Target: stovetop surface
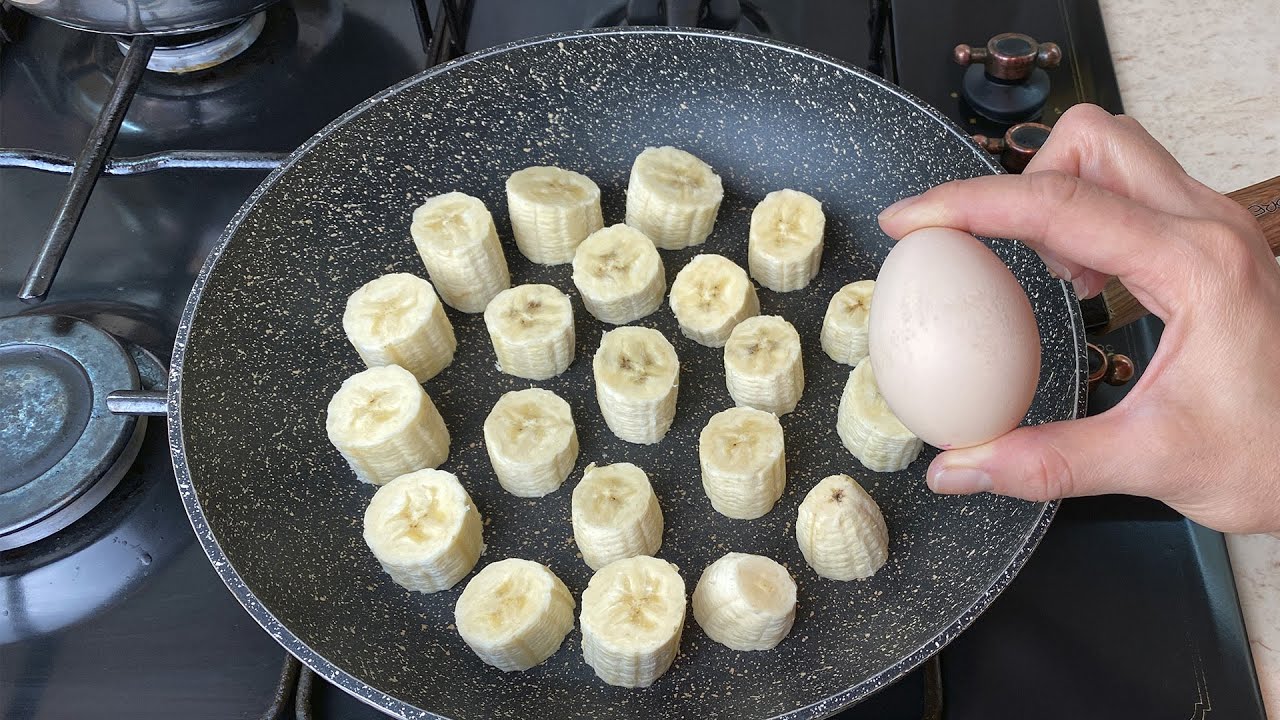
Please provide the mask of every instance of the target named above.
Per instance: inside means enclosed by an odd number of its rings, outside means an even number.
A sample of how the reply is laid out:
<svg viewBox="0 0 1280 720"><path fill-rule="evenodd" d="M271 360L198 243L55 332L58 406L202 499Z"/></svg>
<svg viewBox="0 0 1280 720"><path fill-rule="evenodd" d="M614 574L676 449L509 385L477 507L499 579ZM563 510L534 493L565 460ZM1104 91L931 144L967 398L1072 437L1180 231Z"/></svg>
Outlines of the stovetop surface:
<svg viewBox="0 0 1280 720"><path fill-rule="evenodd" d="M1222 536L1195 526L1155 501L1110 497L1066 501L1041 547L1014 583L972 627L941 654L944 717L1264 717ZM106 500L70 528L29 548L0 553L0 717L257 718L272 702L285 653L242 609L217 577L190 530L169 467L162 422L153 422L136 465ZM123 156L174 149L290 151L340 113L373 93L428 66L409 1L299 0L271 9L263 39L237 60L187 79L148 74L112 153ZM192 279L230 217L266 171L182 170L100 180L48 301L36 310L84 316L166 358ZM949 64L949 47L1013 29L1056 40L1074 55L1057 74L1045 121L1080 99L1120 109L1096 2L1065 0L1038 3L897 1L883 41L867 27L875 2L760 2L746 20L786 42L811 46L894 79L975 131L1000 130L973 115L955 95L962 69ZM76 156L122 58L113 41L31 20L13 44L0 47L0 144ZM57 207L67 177L0 167L0 318L32 310L13 297ZM548 32L617 21L622 2L476 0L467 41L468 51ZM918 670L840 717L917 718L925 715L925 674ZM379 717L377 712L322 682L311 699L317 717ZM1150 319L1102 341L1146 364L1160 331ZM1119 401L1124 389L1104 388L1090 399L1095 413Z"/></svg>

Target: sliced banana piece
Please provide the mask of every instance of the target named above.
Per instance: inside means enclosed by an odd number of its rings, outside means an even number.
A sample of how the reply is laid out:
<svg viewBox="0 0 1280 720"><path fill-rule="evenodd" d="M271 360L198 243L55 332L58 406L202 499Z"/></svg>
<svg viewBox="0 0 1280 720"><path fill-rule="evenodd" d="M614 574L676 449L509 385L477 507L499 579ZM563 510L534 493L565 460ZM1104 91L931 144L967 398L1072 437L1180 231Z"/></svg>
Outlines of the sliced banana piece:
<svg viewBox="0 0 1280 720"><path fill-rule="evenodd" d="M878 389L869 357L860 361L850 374L840 400L837 417L837 432L845 447L868 469L879 472L891 472L904 469L918 457L923 445L922 441L908 430L891 411Z"/></svg>
<svg viewBox="0 0 1280 720"><path fill-rule="evenodd" d="M767 514L781 496L787 482L783 430L777 417L771 413L747 407L738 407L719 412L711 418L699 435L699 457L703 487L714 509L722 514L735 519L754 519Z"/></svg>
<svg viewBox="0 0 1280 720"><path fill-rule="evenodd" d="M576 604L568 588L546 565L523 559L509 558L485 566L469 581L457 600L454 613L456 626L464 641L483 662L504 671L523 671L542 663L558 650L573 626Z"/></svg>
<svg viewBox="0 0 1280 720"><path fill-rule="evenodd" d="M425 468L434 468L443 463L449 454L450 437L448 429L430 397L410 372L395 364L361 371L345 380L328 405L326 423L328 437L361 481L381 485L405 473Z"/></svg>
<svg viewBox="0 0 1280 720"><path fill-rule="evenodd" d="M519 497L542 497L557 490L571 472L579 453L579 443L569 404L553 392L537 387L503 394L486 418L483 427L486 450L500 484L508 492Z"/></svg>
<svg viewBox="0 0 1280 720"><path fill-rule="evenodd" d="M588 465L582 479L574 489L571 502L571 520L575 541L587 565L597 570L614 561L639 555L654 555L661 546L664 520L658 501L646 474L642 469L629 462L602 466Z"/></svg>
<svg viewBox="0 0 1280 720"><path fill-rule="evenodd" d="M409 590L431 593L450 588L471 571L485 547L482 538L482 520L472 500L455 475L444 471L426 469L399 476L378 489L364 514L363 539L393 581Z"/></svg>
<svg viewBox="0 0 1280 720"><path fill-rule="evenodd" d="M452 362L457 344L452 327L434 290L428 281L408 273L394 273L382 276L362 286L348 298L342 320L344 331L361 358L369 368L395 364L409 370L420 383L435 376Z"/></svg>
<svg viewBox="0 0 1280 720"><path fill-rule="evenodd" d="M588 311L601 321L616 325L627 324L651 314L661 306L666 290L665 269L660 256L651 240L641 232L622 223L594 232L579 245L573 260L573 280Z"/></svg>
<svg viewBox="0 0 1280 720"><path fill-rule="evenodd" d="M688 152L672 147L647 148L636 157L631 170L626 196L626 224L641 231L651 239L659 249L679 249L703 243L712 231L724 193L721 179L709 165Z"/></svg>
<svg viewBox="0 0 1280 720"><path fill-rule="evenodd" d="M744 270L723 256L711 254L699 254L681 269L672 283L669 304L684 335L705 346L722 348L736 324L759 313L760 306L754 286Z"/></svg>
<svg viewBox="0 0 1280 720"><path fill-rule="evenodd" d="M611 685L627 687L647 687L668 670L678 651L686 614L686 587L676 566L666 561L646 556L637 556L616 561L598 570L592 577L583 593L580 620L584 659L603 681Z"/></svg>
<svg viewBox="0 0 1280 720"><path fill-rule="evenodd" d="M444 302L462 312L475 313L482 312L492 298L510 286L509 271L491 214L480 199L458 192L431 197L414 211L410 233L431 280Z"/></svg>
<svg viewBox="0 0 1280 720"><path fill-rule="evenodd" d="M673 346L658 330L627 325L606 332L593 359L593 370L598 404L607 426L619 438L636 444L652 444L662 439L670 428L675 415L679 380L679 361Z"/></svg>
<svg viewBox="0 0 1280 720"><path fill-rule="evenodd" d="M796 606L796 584L785 567L768 557L731 551L707 567L701 576L692 596L694 618L711 639L735 650L744 651L773 649L788 635L794 622Z"/></svg>
<svg viewBox="0 0 1280 720"><path fill-rule="evenodd" d="M825 217L820 202L805 193L788 189L770 192L756 207L751 216L748 245L748 265L751 276L763 286L777 292L789 292L806 287L819 270L824 242Z"/></svg>
<svg viewBox="0 0 1280 720"><path fill-rule="evenodd" d="M736 404L759 409L779 415L786 414L795 410L805 386L799 334L791 324L780 316L756 316L745 320L734 328L724 348L724 362L727 387Z"/></svg>
<svg viewBox="0 0 1280 720"><path fill-rule="evenodd" d="M507 289L498 294L484 311L484 319L500 368L503 372L526 379L543 380L560 374L572 363L575 353L575 328L572 306L568 297L551 285L529 284Z"/></svg>
<svg viewBox="0 0 1280 720"><path fill-rule="evenodd" d="M860 485L846 474L825 477L807 494L799 507L796 526L797 541L807 563L822 577L843 581L869 578L885 563L888 555L888 532L879 507Z"/></svg>
<svg viewBox="0 0 1280 720"><path fill-rule="evenodd" d="M875 280L861 280L843 286L831 299L824 316L820 338L821 346L828 356L837 362L855 367L862 359L868 357L868 322Z"/></svg>
<svg viewBox="0 0 1280 720"><path fill-rule="evenodd" d="M576 248L589 235L603 227L599 186L585 175L558 167L534 166L513 173L506 181L506 192L511 223L517 247L527 258L536 263L550 265L566 263L573 260Z"/></svg>

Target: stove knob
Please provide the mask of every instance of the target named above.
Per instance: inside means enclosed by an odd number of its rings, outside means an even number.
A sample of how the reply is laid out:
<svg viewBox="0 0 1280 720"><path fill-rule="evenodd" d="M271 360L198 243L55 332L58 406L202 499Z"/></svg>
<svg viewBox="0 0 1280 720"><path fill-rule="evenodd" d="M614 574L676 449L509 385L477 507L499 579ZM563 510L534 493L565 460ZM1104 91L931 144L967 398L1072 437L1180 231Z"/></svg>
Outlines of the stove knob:
<svg viewBox="0 0 1280 720"><path fill-rule="evenodd" d="M1134 377L1136 370L1134 363L1129 357L1092 343L1087 343L1087 353L1089 374L1087 381L1090 393L1100 384L1105 383L1109 385L1118 387L1126 384Z"/></svg>
<svg viewBox="0 0 1280 720"><path fill-rule="evenodd" d="M1003 137L994 138L979 134L972 135L975 142L989 153L999 155L1001 164L1011 173L1021 173L1048 138L1050 131L1049 127L1041 123L1029 122L1012 126Z"/></svg>
<svg viewBox="0 0 1280 720"><path fill-rule="evenodd" d="M969 67L963 77L962 92L965 99L978 114L998 123L1013 123L1038 119L1048 98L1050 85L1048 76L1044 69L1057 67L1062 60L1062 51L1056 43L1049 42L1039 43L1029 36L1016 33L1005 33L992 37L985 47L974 48L966 44L957 45L952 53L956 64Z"/></svg>

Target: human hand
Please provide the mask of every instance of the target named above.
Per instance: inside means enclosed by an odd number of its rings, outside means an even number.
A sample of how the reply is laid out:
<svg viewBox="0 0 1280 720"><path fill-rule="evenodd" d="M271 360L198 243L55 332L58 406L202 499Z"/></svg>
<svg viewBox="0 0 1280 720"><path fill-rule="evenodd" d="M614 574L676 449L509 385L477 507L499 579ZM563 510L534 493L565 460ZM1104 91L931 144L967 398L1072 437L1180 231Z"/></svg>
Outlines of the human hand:
<svg viewBox="0 0 1280 720"><path fill-rule="evenodd" d="M1135 120L1082 104L1063 114L1046 143L1021 175L992 176L947 183L887 208L879 217L882 229L896 239L924 226L949 226L979 235L1019 239L1037 251L1053 274L1071 281L1082 298L1094 296L1113 275L1166 326L1156 353L1137 384L1115 408L1088 418L1017 429L985 445L941 453L930 466L926 480L935 493L958 494L986 491L1038 501L1066 497L1118 493L1155 497L1207 527L1230 532L1280 531L1280 270L1255 219L1237 204L1194 180Z"/></svg>

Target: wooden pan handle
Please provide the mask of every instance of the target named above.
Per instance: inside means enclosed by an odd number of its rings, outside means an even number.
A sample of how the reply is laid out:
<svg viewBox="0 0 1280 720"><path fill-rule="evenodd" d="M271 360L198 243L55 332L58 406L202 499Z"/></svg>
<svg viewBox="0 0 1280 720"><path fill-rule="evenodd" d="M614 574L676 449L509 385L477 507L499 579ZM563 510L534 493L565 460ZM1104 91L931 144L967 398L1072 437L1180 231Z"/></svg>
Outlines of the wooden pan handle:
<svg viewBox="0 0 1280 720"><path fill-rule="evenodd" d="M1112 278L1099 297L1081 304L1085 313L1086 328L1091 332L1102 334L1111 332L1137 320L1149 313L1116 278ZM1227 194L1232 199L1251 212L1261 227L1273 255L1280 255L1280 176ZM1085 307L1085 303L1090 303L1093 307Z"/></svg>

